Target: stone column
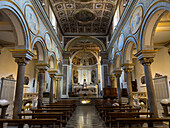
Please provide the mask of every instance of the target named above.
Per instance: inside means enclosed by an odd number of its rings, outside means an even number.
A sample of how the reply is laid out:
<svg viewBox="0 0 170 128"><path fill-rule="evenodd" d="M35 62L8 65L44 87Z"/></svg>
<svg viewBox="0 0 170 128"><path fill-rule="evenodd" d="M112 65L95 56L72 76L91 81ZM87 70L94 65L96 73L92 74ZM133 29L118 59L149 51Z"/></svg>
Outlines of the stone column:
<svg viewBox="0 0 170 128"><path fill-rule="evenodd" d="M68 97L68 92L69 78L68 70L69 62L70 52L64 52L63 55L63 86L62 95L65 95L63 96Z"/></svg>
<svg viewBox="0 0 170 128"><path fill-rule="evenodd" d="M113 74L109 74L109 76L110 84L111 88L115 88L115 83L114 85L115 81L115 75Z"/></svg>
<svg viewBox="0 0 170 128"><path fill-rule="evenodd" d="M153 118L154 116L155 118L158 117L157 103L156 101L155 92L152 79L151 67L150 66L153 61L154 55L155 57L155 53L156 51L154 50L144 50L140 51L136 54L135 55L143 66L144 66L145 75L146 83L147 91L149 106L150 112L153 112L154 114Z"/></svg>
<svg viewBox="0 0 170 128"><path fill-rule="evenodd" d="M38 99L38 103L37 107L40 108L38 107L42 106L43 98L43 90L45 78L45 72L48 68L47 64L45 63L38 63L36 64L38 71L39 69L39 84Z"/></svg>
<svg viewBox="0 0 170 128"><path fill-rule="evenodd" d="M20 112L21 114L22 105L23 91L24 81L25 71L25 67L29 60L32 60L32 58L34 55L31 51L23 49L18 49L16 50L9 50L11 51L13 56L15 59L15 61L18 65L17 79L16 86L15 99L14 104L13 115L13 119L15 119L19 118L18 115Z"/></svg>
<svg viewBox="0 0 170 128"><path fill-rule="evenodd" d="M121 103L121 95L120 82L120 78L122 71L120 70L116 70L115 69L114 74L117 80L117 88L118 98L118 102Z"/></svg>
<svg viewBox="0 0 170 128"><path fill-rule="evenodd" d="M56 74L56 83L57 81L56 88L56 101L58 101L60 99L61 95L61 88L60 83L62 75L63 74Z"/></svg>
<svg viewBox="0 0 170 128"><path fill-rule="evenodd" d="M102 69L103 67L102 74L104 74L103 78L102 79L103 82L101 83L105 84L102 86L106 88L108 87L108 82L109 84L108 79L109 81L108 74L108 54L105 52L100 52L101 59Z"/></svg>
<svg viewBox="0 0 170 128"><path fill-rule="evenodd" d="M51 79L50 86L50 92L49 103L53 103L53 94L54 96L53 92L53 89L54 85L53 87L54 82L54 78L57 72L56 70L50 70L48 71Z"/></svg>
<svg viewBox="0 0 170 128"><path fill-rule="evenodd" d="M127 83L127 87L128 97L128 101L129 105L133 106L134 105L133 102L132 85L132 73L133 65L135 64L131 63L132 64L128 63L127 64L123 64L123 69L125 73L125 79Z"/></svg>

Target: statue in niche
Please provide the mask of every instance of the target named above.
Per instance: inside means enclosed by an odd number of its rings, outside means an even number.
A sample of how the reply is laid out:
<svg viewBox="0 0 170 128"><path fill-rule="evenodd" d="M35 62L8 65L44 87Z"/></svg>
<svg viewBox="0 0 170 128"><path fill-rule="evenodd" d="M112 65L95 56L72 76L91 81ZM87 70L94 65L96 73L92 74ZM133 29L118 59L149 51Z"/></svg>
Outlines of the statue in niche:
<svg viewBox="0 0 170 128"><path fill-rule="evenodd" d="M96 77L96 71L94 70L92 70L91 75L91 79L92 83L95 83Z"/></svg>
<svg viewBox="0 0 170 128"><path fill-rule="evenodd" d="M79 71L75 70L73 72L73 83L78 83L78 72Z"/></svg>

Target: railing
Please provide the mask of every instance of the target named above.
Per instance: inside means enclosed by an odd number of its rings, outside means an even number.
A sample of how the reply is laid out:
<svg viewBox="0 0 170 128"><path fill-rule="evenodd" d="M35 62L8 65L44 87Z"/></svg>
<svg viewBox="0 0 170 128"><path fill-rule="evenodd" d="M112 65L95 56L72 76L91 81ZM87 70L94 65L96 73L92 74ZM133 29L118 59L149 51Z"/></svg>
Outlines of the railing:
<svg viewBox="0 0 170 128"><path fill-rule="evenodd" d="M38 96L38 93L24 93L23 99L33 99Z"/></svg>
<svg viewBox="0 0 170 128"><path fill-rule="evenodd" d="M135 96L139 98L147 98L147 93L145 92L132 92L133 96Z"/></svg>

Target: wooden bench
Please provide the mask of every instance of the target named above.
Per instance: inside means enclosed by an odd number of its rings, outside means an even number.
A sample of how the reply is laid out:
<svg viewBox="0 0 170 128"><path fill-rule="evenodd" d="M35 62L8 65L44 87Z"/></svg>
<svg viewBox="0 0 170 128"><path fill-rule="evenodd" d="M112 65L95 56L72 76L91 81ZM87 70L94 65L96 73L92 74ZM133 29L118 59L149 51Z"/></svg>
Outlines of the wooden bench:
<svg viewBox="0 0 170 128"><path fill-rule="evenodd" d="M34 113L41 112L63 112L66 117L67 122L70 117L71 117L73 110L72 108L55 108L53 109L32 109L30 110Z"/></svg>
<svg viewBox="0 0 170 128"><path fill-rule="evenodd" d="M100 113L101 117L104 118L105 121L107 117L108 119L110 115L107 113L112 112L139 112L141 108L103 108L101 112Z"/></svg>
<svg viewBox="0 0 170 128"><path fill-rule="evenodd" d="M105 120L105 122L107 125L108 123L111 128L113 122L114 123L115 123L115 119L118 118L125 118L123 119L128 118L136 118L137 117L138 118L142 115L144 115L148 117L148 114L151 118L153 114L152 112L109 112L108 114L110 118Z"/></svg>
<svg viewBox="0 0 170 128"><path fill-rule="evenodd" d="M18 126L18 128L23 128L24 126L24 124L28 124L29 126L34 125L41 125L42 128L44 124L45 125L52 125L52 128L56 128L55 127L57 121L54 117L54 119L50 118L52 119L0 119L0 128L3 128L4 127L4 123L9 123L7 124L11 123L19 125ZM62 128L61 126L60 128Z"/></svg>
<svg viewBox="0 0 170 128"><path fill-rule="evenodd" d="M148 123L149 128L150 127L153 127L153 123L158 122L165 122L163 121L169 122L169 128L170 128L170 118L117 118L116 117L115 122L117 122L117 127L120 128L120 124L130 124L128 125L135 124L139 124Z"/></svg>
<svg viewBox="0 0 170 128"><path fill-rule="evenodd" d="M36 118L37 119L44 119L55 118L56 119L56 123L59 123L60 127L61 128L63 124L66 124L67 123L67 119L68 118L64 117L65 116L63 112L43 112L39 113L19 113L18 115L21 120L24 115L24 117L27 116L31 116L33 120L34 119ZM63 121L63 116L65 119Z"/></svg>

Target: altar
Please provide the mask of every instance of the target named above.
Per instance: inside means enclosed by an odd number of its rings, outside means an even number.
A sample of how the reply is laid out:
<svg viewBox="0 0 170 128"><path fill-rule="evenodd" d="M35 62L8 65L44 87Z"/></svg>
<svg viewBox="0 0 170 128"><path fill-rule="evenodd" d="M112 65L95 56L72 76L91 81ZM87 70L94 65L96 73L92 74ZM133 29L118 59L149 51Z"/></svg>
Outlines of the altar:
<svg viewBox="0 0 170 128"><path fill-rule="evenodd" d="M94 85L86 85L88 86L84 88L84 86L82 85L74 85L73 90L74 90L74 94L75 93L79 96L97 96L98 95L97 91L98 93L97 89L98 90L96 86Z"/></svg>

